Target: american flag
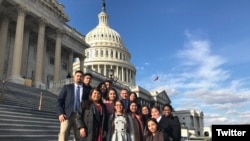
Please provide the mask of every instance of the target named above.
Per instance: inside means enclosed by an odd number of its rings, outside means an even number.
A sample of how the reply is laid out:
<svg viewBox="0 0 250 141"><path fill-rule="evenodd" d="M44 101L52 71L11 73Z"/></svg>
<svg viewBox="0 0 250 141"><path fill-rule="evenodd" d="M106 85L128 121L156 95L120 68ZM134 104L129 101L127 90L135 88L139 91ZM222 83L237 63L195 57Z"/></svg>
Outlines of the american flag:
<svg viewBox="0 0 250 141"><path fill-rule="evenodd" d="M159 77L157 75L154 80L155 81L159 79Z"/></svg>

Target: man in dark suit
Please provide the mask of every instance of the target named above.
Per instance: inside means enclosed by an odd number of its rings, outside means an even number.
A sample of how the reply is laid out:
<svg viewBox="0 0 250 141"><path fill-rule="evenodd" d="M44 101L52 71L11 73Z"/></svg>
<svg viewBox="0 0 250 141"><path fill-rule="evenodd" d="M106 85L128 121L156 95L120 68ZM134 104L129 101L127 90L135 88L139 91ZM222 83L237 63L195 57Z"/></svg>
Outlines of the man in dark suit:
<svg viewBox="0 0 250 141"><path fill-rule="evenodd" d="M92 88L90 84L92 80L92 75L89 73L85 73L83 76L83 93L82 100L84 101L89 99L89 95Z"/></svg>
<svg viewBox="0 0 250 141"><path fill-rule="evenodd" d="M127 112L129 108L129 101L128 96L129 98L128 91L128 90L124 88L122 88L120 92L120 99L123 103L126 113Z"/></svg>
<svg viewBox="0 0 250 141"><path fill-rule="evenodd" d="M63 87L58 97L57 102L57 115L58 119L60 122L60 131L58 137L58 141L68 141L69 135L70 137L70 132L71 128L73 128L74 134L74 140L77 141L79 140L79 132L76 127L75 118L76 113L80 105L81 100L82 102L83 92L83 83L82 85L83 79L83 72L79 70L80 71L76 71L74 77L74 83L66 85Z"/></svg>

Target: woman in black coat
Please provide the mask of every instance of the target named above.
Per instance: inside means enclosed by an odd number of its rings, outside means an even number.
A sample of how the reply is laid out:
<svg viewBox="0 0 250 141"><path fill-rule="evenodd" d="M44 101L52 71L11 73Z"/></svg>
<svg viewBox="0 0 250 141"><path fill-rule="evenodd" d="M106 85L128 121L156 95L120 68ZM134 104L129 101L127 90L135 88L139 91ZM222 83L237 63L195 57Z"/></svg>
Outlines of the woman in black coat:
<svg viewBox="0 0 250 141"><path fill-rule="evenodd" d="M168 139L167 136L164 134L167 134L163 131L162 130L159 125L160 124L156 121L157 120L153 118L149 118L146 123L146 129L147 133L145 137L145 141L169 141L169 137Z"/></svg>
<svg viewBox="0 0 250 141"><path fill-rule="evenodd" d="M89 98L87 101L83 101L76 115L76 123L78 130L79 128L80 136L80 141L101 141L105 140L106 135L107 131L107 121L108 119L105 105L102 103L102 99L100 91L96 88L93 88L90 93Z"/></svg>
<svg viewBox="0 0 250 141"><path fill-rule="evenodd" d="M171 137L173 130L172 126L173 128L173 126L170 120L164 116L163 117L160 111L160 107L158 106L153 106L151 109L151 114L152 118L156 119L156 120L159 124L159 126L163 131L165 134L164 133L165 137L164 138L169 140L172 139L172 135Z"/></svg>
<svg viewBox="0 0 250 141"><path fill-rule="evenodd" d="M171 135L173 139L173 141L180 141L181 139L181 125L178 117L174 115L173 114L172 112L174 111L173 107L169 104L164 104L162 109L163 113L163 117L164 116L170 120L173 126L172 127L172 131Z"/></svg>

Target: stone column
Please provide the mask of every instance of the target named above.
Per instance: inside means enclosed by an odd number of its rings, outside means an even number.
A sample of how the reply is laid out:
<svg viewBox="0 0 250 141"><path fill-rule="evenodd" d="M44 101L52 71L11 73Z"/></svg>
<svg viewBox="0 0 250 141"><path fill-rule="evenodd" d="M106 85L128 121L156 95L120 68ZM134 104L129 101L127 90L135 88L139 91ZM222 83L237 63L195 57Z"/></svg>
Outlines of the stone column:
<svg viewBox="0 0 250 141"><path fill-rule="evenodd" d="M80 70L82 70L83 72L84 68L84 61L85 57L86 56L82 55L79 57L80 63Z"/></svg>
<svg viewBox="0 0 250 141"><path fill-rule="evenodd" d="M131 77L130 76L131 70L130 69L126 70L128 71L128 77L127 82L130 83L131 81Z"/></svg>
<svg viewBox="0 0 250 141"><path fill-rule="evenodd" d="M23 45L24 26L26 11L24 8L19 8L18 10L18 14L16 27L16 31L14 44L13 57L11 72L10 76L8 77L8 81L20 84L24 84L24 79L20 76L21 72L22 53Z"/></svg>
<svg viewBox="0 0 250 141"><path fill-rule="evenodd" d="M21 76L27 77L28 64L29 50L29 43L30 33L30 29L29 29L30 27L27 28L27 25L24 32L24 35L23 48L22 59L21 74Z"/></svg>
<svg viewBox="0 0 250 141"><path fill-rule="evenodd" d="M44 66L44 51L45 45L44 47L45 41L45 36L46 20L42 18L39 21L38 37L37 48L36 57L36 61L35 74L34 85L36 88L40 88L44 87L44 85L42 81L42 74Z"/></svg>
<svg viewBox="0 0 250 141"><path fill-rule="evenodd" d="M122 81L124 81L124 68L123 65L121 69L123 70L121 70L122 72Z"/></svg>
<svg viewBox="0 0 250 141"><path fill-rule="evenodd" d="M74 54L72 50L69 52L69 58L68 65L69 63L68 67L68 71L72 76L73 70L73 54Z"/></svg>
<svg viewBox="0 0 250 141"><path fill-rule="evenodd" d="M54 81L58 81L60 78L61 61L61 42L62 34L60 30L57 30L56 33L56 43L55 52L55 56L54 71Z"/></svg>
<svg viewBox="0 0 250 141"><path fill-rule="evenodd" d="M108 65L104 64L104 76L107 77L107 66Z"/></svg>
<svg viewBox="0 0 250 141"><path fill-rule="evenodd" d="M128 73L129 69L127 67L126 70L126 82L129 82L129 77L128 76L129 74Z"/></svg>
<svg viewBox="0 0 250 141"><path fill-rule="evenodd" d="M98 73L101 73L101 68L99 63L98 66Z"/></svg>
<svg viewBox="0 0 250 141"><path fill-rule="evenodd" d="M0 78L4 79L3 78L5 65L5 57L7 44L8 30L9 24L9 20L4 14L4 19L3 17L0 29L1 33L0 31Z"/></svg>
<svg viewBox="0 0 250 141"><path fill-rule="evenodd" d="M118 80L122 80L120 79L119 70L119 66L116 65L116 75L118 78Z"/></svg>

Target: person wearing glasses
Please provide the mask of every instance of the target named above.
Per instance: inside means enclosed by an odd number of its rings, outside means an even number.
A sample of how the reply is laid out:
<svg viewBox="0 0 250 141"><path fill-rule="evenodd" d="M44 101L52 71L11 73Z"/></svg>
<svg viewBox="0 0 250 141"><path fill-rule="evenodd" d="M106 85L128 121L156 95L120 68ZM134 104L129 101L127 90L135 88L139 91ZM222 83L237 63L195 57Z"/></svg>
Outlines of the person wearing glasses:
<svg viewBox="0 0 250 141"><path fill-rule="evenodd" d="M134 138L134 128L133 121L130 115L126 114L125 108L122 101L120 100L116 100L114 103L114 112L111 116L110 114L108 125L108 132L106 140L109 141L135 141Z"/></svg>

